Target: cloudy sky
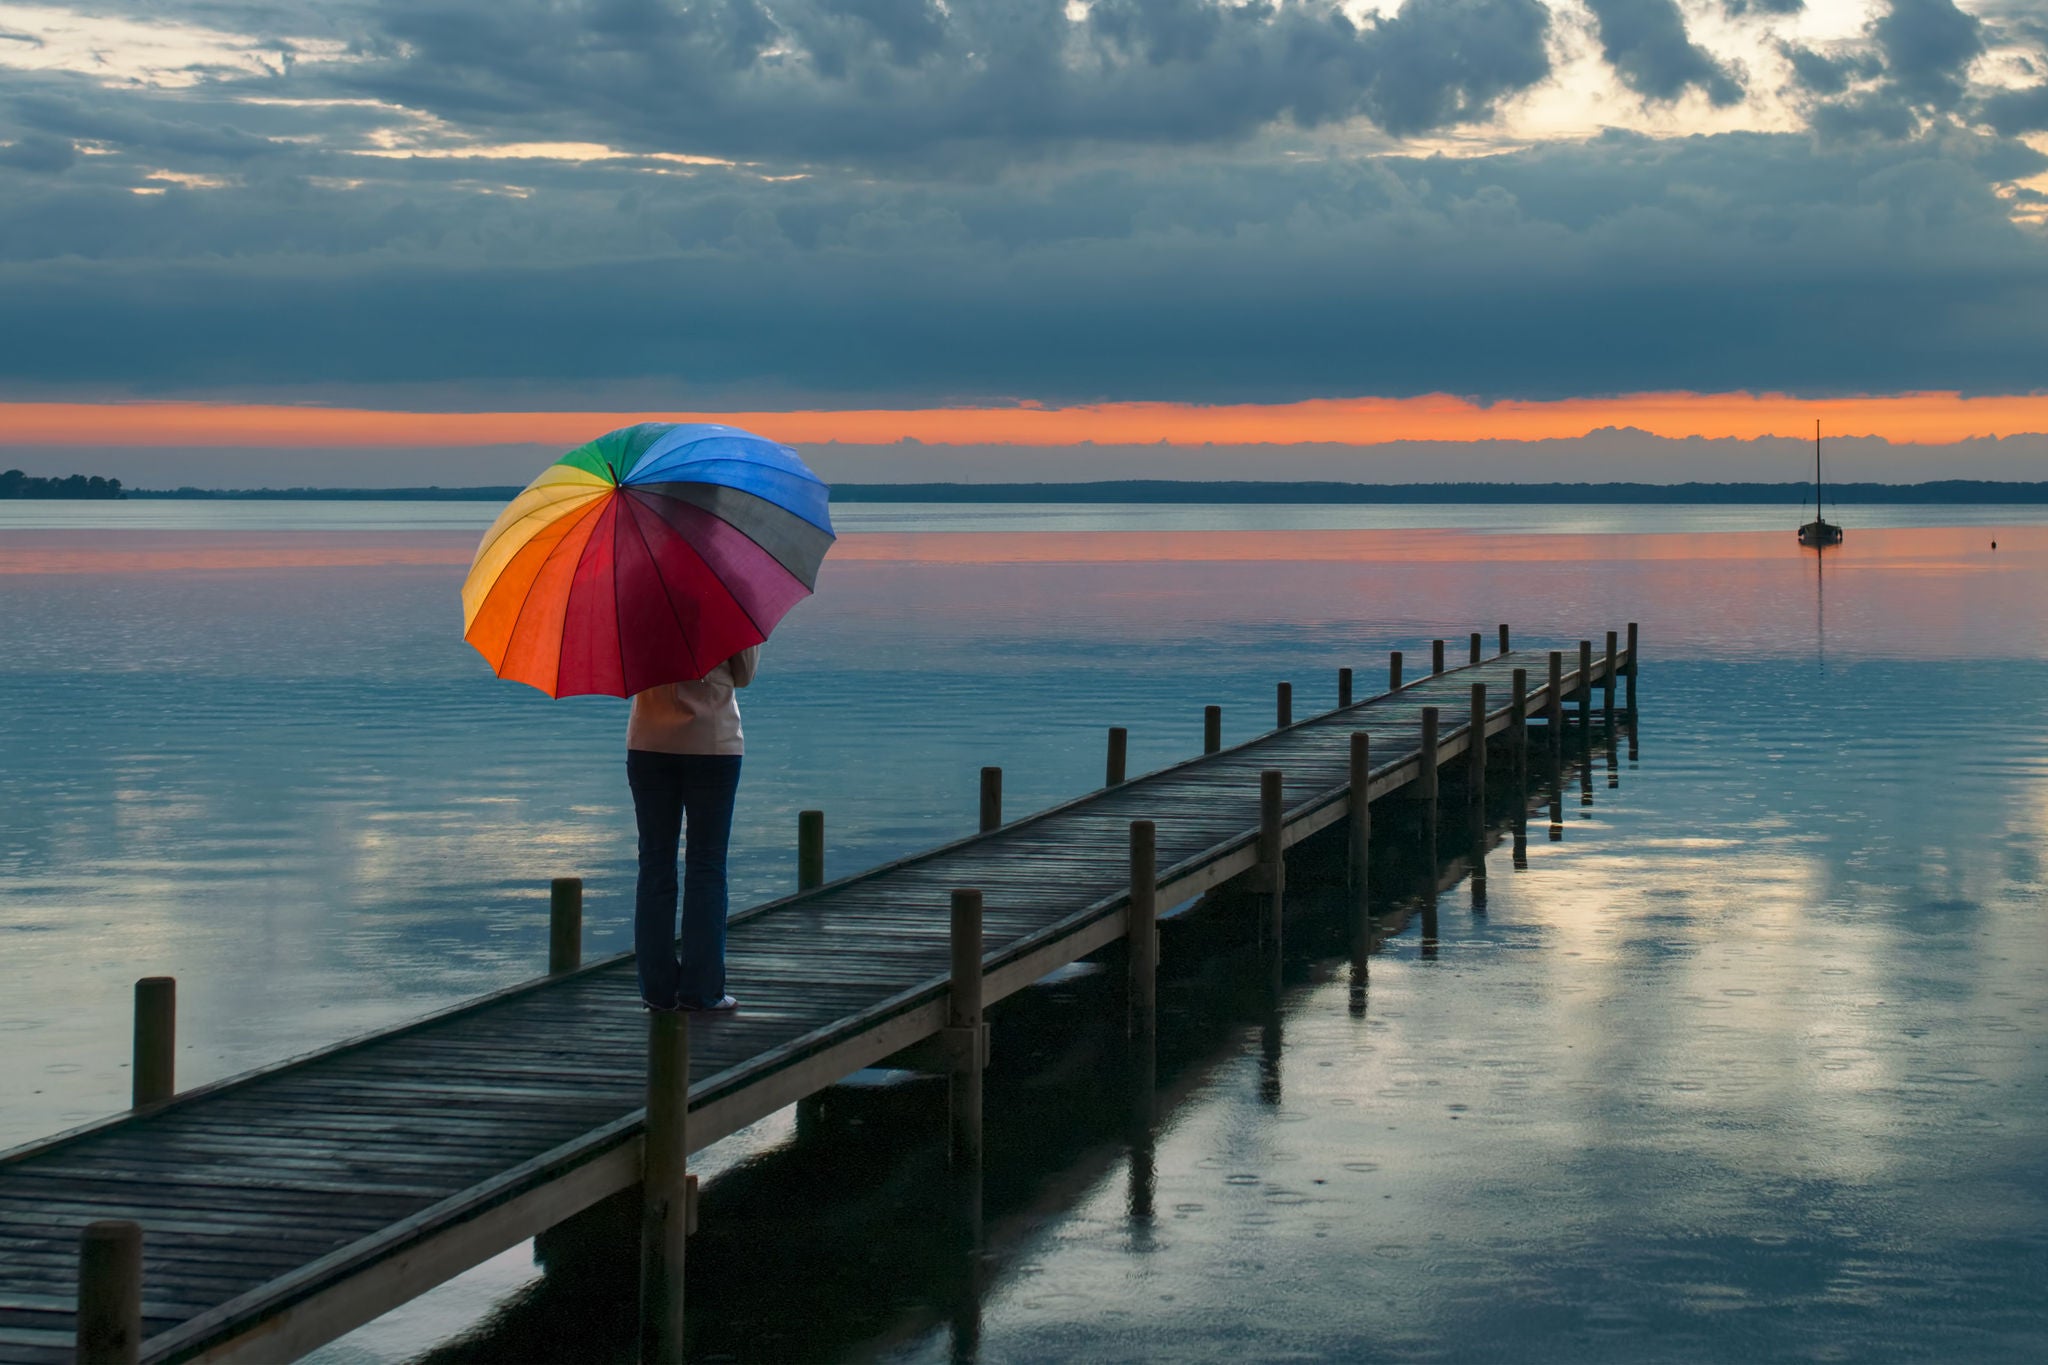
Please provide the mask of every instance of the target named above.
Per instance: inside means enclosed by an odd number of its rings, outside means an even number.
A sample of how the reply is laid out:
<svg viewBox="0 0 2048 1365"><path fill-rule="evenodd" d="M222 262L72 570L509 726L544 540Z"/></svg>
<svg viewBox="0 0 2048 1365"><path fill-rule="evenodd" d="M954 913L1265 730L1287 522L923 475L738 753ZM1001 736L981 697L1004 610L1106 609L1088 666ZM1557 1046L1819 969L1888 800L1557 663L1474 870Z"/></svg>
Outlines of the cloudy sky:
<svg viewBox="0 0 2048 1365"><path fill-rule="evenodd" d="M50 466L92 463L74 448L153 450L166 482L205 480L219 450L276 451L294 483L303 465L359 449L368 481L383 481L394 450L519 447L522 414L738 414L798 441L957 443L963 474L1031 478L1036 450L1219 442L1258 477L1256 442L1531 441L1628 426L1670 438L1793 436L1824 414L1836 430L1924 444L1928 477L1973 472L1961 438L2048 432L2048 0L486 0L114 0L0 8L0 443Z"/></svg>

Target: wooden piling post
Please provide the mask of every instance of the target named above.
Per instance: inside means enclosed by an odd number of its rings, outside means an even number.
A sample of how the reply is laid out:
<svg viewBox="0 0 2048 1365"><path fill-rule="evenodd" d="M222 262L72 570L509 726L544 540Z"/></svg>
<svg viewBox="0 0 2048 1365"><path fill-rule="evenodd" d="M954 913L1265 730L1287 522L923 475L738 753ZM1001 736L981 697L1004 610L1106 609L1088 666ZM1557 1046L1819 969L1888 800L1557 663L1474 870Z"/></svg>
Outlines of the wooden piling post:
<svg viewBox="0 0 2048 1365"><path fill-rule="evenodd" d="M1499 654L1505 655L1511 652L1511 635L1509 623L1502 623L1497 626Z"/></svg>
<svg viewBox="0 0 2048 1365"><path fill-rule="evenodd" d="M1108 735L1105 775L1105 786L1114 787L1126 782L1128 743L1128 730L1124 727L1109 727Z"/></svg>
<svg viewBox="0 0 2048 1365"><path fill-rule="evenodd" d="M1518 668L1512 671L1511 698L1511 745L1518 802L1522 799L1527 780L1528 706L1528 676L1526 668Z"/></svg>
<svg viewBox="0 0 2048 1365"><path fill-rule="evenodd" d="M1638 671L1638 623L1630 622L1627 626L1627 682L1626 707L1632 716L1636 708L1636 683Z"/></svg>
<svg viewBox="0 0 2048 1365"><path fill-rule="evenodd" d="M549 974L554 975L576 970L581 964L583 883L581 878L568 877L552 879L550 892Z"/></svg>
<svg viewBox="0 0 2048 1365"><path fill-rule="evenodd" d="M171 976L141 978L134 983L131 1073L131 1105L136 1109L165 1102L175 1096L176 982Z"/></svg>
<svg viewBox="0 0 2048 1365"><path fill-rule="evenodd" d="M1606 651L1603 704L1607 724L1611 727L1616 698L1618 659L1618 633L1611 630L1606 632L1605 641Z"/></svg>
<svg viewBox="0 0 2048 1365"><path fill-rule="evenodd" d="M1353 670L1347 666L1338 670L1338 708L1347 708L1353 704Z"/></svg>
<svg viewBox="0 0 2048 1365"><path fill-rule="evenodd" d="M948 1036L950 1047L949 1105L951 1162L956 1171L979 1169L983 1156L982 1095L984 1053L982 951L983 901L981 890L954 889L951 899L951 970Z"/></svg>
<svg viewBox="0 0 2048 1365"><path fill-rule="evenodd" d="M1549 651L1546 714L1550 745L1554 762L1561 745L1561 734L1563 723L1562 667L1563 655L1561 651Z"/></svg>
<svg viewBox="0 0 2048 1365"><path fill-rule="evenodd" d="M1482 658L1482 634L1478 632L1471 632L1469 638L1469 662L1474 665L1480 663Z"/></svg>
<svg viewBox="0 0 2048 1365"><path fill-rule="evenodd" d="M1445 640L1437 639L1432 642L1432 675L1439 674L1445 671Z"/></svg>
<svg viewBox="0 0 2048 1365"><path fill-rule="evenodd" d="M822 810L801 810L798 817L798 891L806 891L823 884L824 878L824 814Z"/></svg>
<svg viewBox="0 0 2048 1365"><path fill-rule="evenodd" d="M1435 806L1438 795L1439 708L1426 706L1421 713L1419 797L1429 804L1428 817L1433 824L1435 817Z"/></svg>
<svg viewBox="0 0 2048 1365"><path fill-rule="evenodd" d="M1292 711L1292 691L1290 682L1279 682L1276 687L1276 728L1285 729L1293 724Z"/></svg>
<svg viewBox="0 0 2048 1365"><path fill-rule="evenodd" d="M89 1223L80 1232L75 1327L75 1358L79 1365L133 1365L138 1360L141 1334L142 1229L135 1221L105 1220Z"/></svg>
<svg viewBox="0 0 2048 1365"><path fill-rule="evenodd" d="M1350 804L1348 820L1348 840L1347 881L1354 906L1363 906L1367 897L1369 856L1371 835L1370 782L1370 741L1368 732L1354 731L1350 735L1349 768Z"/></svg>
<svg viewBox="0 0 2048 1365"><path fill-rule="evenodd" d="M994 766L985 766L980 771L979 806L979 830L984 833L999 828L1003 822L1002 768Z"/></svg>
<svg viewBox="0 0 2048 1365"><path fill-rule="evenodd" d="M641 1264L639 1317L641 1365L681 1365L684 1355L684 1276L689 1207L689 1181L687 1173L687 1119L690 1055L687 1015L680 1011L648 1011L648 1050L642 1166Z"/></svg>
<svg viewBox="0 0 2048 1365"><path fill-rule="evenodd" d="M1204 754L1213 754L1219 752L1222 746L1221 732L1222 708L1217 705L1209 705L1204 708Z"/></svg>
<svg viewBox="0 0 2048 1365"><path fill-rule="evenodd" d="M1262 869L1261 888L1267 899L1266 929L1271 943L1277 948L1280 938L1285 881L1285 859L1282 829L1284 806L1284 773L1277 768L1261 771L1260 788L1260 821L1258 841L1258 857Z"/></svg>
<svg viewBox="0 0 2048 1365"><path fill-rule="evenodd" d="M1401 651L1391 651L1390 655L1389 678L1389 692L1397 692L1403 688L1403 656Z"/></svg>
<svg viewBox="0 0 2048 1365"><path fill-rule="evenodd" d="M1592 643L1588 640L1580 641L1577 699L1578 703L1578 719L1582 734L1589 730L1592 690Z"/></svg>
<svg viewBox="0 0 2048 1365"><path fill-rule="evenodd" d="M1470 687L1470 712L1467 741L1467 774L1468 802L1475 807L1483 807L1485 799L1487 745L1486 740L1487 714L1487 689L1485 683L1472 683Z"/></svg>
<svg viewBox="0 0 2048 1365"><path fill-rule="evenodd" d="M1155 1037L1158 948L1156 861L1156 825L1150 820L1130 822L1129 867L1130 885L1127 927L1129 976L1127 1028L1130 1039L1147 1047Z"/></svg>

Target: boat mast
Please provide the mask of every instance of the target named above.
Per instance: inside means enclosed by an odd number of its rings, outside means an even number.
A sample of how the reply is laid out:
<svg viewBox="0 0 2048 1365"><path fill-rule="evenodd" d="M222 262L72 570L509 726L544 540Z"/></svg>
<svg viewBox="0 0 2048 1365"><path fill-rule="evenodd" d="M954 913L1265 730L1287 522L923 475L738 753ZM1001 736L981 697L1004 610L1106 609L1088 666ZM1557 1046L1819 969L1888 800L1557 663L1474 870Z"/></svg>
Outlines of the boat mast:
<svg viewBox="0 0 2048 1365"><path fill-rule="evenodd" d="M1816 418L1815 458L1816 469L1815 482L1815 505L1816 521L1824 523L1824 514L1822 510L1821 499L1820 419Z"/></svg>

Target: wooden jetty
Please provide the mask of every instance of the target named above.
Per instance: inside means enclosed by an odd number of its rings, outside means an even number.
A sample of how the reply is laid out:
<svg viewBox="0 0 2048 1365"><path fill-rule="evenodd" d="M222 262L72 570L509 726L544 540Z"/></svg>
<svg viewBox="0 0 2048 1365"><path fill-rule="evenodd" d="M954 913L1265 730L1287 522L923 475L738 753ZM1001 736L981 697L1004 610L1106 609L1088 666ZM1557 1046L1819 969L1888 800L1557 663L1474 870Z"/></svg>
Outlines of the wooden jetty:
<svg viewBox="0 0 2048 1365"><path fill-rule="evenodd" d="M1204 754L1153 773L1127 777L1125 733L1111 731L1103 789L1005 823L999 770L983 771L979 833L833 882L822 882L824 823L814 811L799 819L799 892L734 914L728 936L729 971L746 1005L736 1016L642 1016L630 954L580 965L580 883L555 884L549 974L413 1022L178 1094L172 1076L175 985L163 977L138 982L133 1108L99 1122L0 1154L0 1361L284 1361L299 1356L618 1192L643 1187L642 1358L680 1358L682 1240L695 1214L686 1155L911 1046L933 1042L949 1071L953 1159L971 1170L980 1154L980 1073L990 1054L985 1008L1127 935L1131 1037L1150 1055L1159 910L1245 876L1261 895L1263 932L1276 942L1287 847L1346 821L1353 891L1362 901L1372 802L1396 796L1436 809L1439 769L1459 771L1468 797L1484 791L1488 737L1520 772L1533 721L1590 723L1596 690L1611 722L1620 680L1634 703L1636 628L1543 660L1470 636L1468 663L1450 668L1436 640L1430 672L1408 679L1394 654L1385 693L1354 701L1352 669L1339 673L1337 708L1296 721L1290 685L1279 684L1274 730L1224 749L1216 707L1204 717Z"/></svg>

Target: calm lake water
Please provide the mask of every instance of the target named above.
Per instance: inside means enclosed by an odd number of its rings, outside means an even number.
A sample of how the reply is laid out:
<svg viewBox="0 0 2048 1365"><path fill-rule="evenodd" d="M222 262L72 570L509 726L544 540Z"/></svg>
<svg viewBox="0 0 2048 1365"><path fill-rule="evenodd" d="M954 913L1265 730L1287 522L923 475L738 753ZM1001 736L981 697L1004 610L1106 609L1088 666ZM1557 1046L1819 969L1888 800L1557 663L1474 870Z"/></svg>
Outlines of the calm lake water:
<svg viewBox="0 0 2048 1365"><path fill-rule="evenodd" d="M1292 679L1300 708L1331 703L1339 665L1383 678L1386 652L1508 621L1532 651L1643 623L1640 742L1568 775L1557 828L1537 795L1525 871L1493 848L1482 909L1465 882L1443 894L1425 945L1412 881L1374 887L1388 935L1362 984L1311 879L1277 1000L1224 927L1174 924L1158 1130L1139 1160L1101 1084L1103 983L1084 969L1017 1008L1036 1063L993 1092L988 1247L968 1281L921 1221L942 1103L918 1085L853 1087L854 1123L810 1133L785 1113L725 1145L691 1264L699 1350L736 1359L2031 1360L2048 1357L2048 904L2048 529L2005 509L1867 509L1823 566L1794 546L1783 508L898 508L852 505L820 588L780 629L745 700L749 746L733 855L737 904L791 887L796 810L825 808L832 876L969 830L979 766L1002 764L1012 810L1047 804L1099 782L1104 726L1128 725L1135 771L1196 751L1203 704L1221 703L1232 742L1269 725L1274 681ZM627 947L632 843L622 761L623 702L549 699L494 679L460 639L456 588L489 508L444 504L133 504L6 507L0 555L0 1146L96 1117L123 1104L130 982L150 973L180 978L181 1083L223 1076L523 978L544 965L547 878L585 876L589 952ZM325 1362L528 1359L629 1355L631 1274L540 1268L521 1247L321 1352Z"/></svg>

